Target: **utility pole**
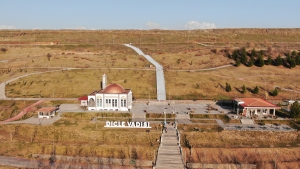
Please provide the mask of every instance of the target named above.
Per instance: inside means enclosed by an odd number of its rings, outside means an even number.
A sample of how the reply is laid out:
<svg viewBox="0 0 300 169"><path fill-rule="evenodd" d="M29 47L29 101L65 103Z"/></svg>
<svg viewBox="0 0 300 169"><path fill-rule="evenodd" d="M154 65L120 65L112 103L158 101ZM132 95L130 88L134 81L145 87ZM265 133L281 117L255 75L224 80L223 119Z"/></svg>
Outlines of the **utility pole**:
<svg viewBox="0 0 300 169"><path fill-rule="evenodd" d="M165 99L164 101L164 123L166 126L166 114L165 103Z"/></svg>

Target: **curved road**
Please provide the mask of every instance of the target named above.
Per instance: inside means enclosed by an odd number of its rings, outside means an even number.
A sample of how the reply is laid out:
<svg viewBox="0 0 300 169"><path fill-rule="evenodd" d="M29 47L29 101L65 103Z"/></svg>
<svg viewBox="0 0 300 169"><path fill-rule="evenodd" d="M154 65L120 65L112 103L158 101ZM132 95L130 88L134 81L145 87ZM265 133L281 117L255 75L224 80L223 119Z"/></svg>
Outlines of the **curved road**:
<svg viewBox="0 0 300 169"><path fill-rule="evenodd" d="M76 68L67 68L65 69L56 70L41 72L37 72L31 73L21 76L11 79L1 83L0 86L0 100L4 100L8 99L5 94L5 88L6 84L16 80L20 78L32 75L45 73L52 72L60 71L65 70L72 70ZM41 98L37 98L38 101ZM25 100L27 99L22 99ZM35 100L34 98L33 100Z"/></svg>

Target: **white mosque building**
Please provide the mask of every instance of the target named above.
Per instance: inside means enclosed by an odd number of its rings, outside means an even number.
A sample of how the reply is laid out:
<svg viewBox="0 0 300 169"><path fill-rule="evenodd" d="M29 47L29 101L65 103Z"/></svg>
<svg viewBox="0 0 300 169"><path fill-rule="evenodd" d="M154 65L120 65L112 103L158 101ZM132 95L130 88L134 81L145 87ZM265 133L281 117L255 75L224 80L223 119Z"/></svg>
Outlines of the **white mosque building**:
<svg viewBox="0 0 300 169"><path fill-rule="evenodd" d="M129 89L124 89L121 85L117 84L111 84L107 85L107 79L105 74L103 74L102 77L102 82L101 89L93 92L87 96L84 96L78 99L81 101L81 105L87 106L88 111L89 110L99 110L97 111L105 110L110 111L108 110L115 111L129 111L132 107L132 91Z"/></svg>

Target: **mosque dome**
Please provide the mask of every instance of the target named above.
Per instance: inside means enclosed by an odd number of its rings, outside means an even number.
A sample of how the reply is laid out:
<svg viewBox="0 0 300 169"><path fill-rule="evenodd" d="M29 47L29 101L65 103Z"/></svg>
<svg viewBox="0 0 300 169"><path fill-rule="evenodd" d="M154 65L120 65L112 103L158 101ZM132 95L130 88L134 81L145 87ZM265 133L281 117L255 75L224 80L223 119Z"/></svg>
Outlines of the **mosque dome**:
<svg viewBox="0 0 300 169"><path fill-rule="evenodd" d="M112 94L116 94L125 93L125 91L123 87L118 84L111 84L107 86L106 86L104 90L103 89L103 93Z"/></svg>

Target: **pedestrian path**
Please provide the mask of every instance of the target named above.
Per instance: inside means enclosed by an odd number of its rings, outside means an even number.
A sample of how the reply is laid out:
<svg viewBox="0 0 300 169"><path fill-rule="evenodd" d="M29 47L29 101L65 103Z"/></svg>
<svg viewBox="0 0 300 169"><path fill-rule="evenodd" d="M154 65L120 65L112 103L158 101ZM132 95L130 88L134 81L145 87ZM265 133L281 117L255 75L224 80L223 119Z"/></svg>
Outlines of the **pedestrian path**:
<svg viewBox="0 0 300 169"><path fill-rule="evenodd" d="M133 113L132 116L132 121L137 122L145 122L146 121L146 117L144 112L135 112L137 113Z"/></svg>
<svg viewBox="0 0 300 169"><path fill-rule="evenodd" d="M174 169L183 169L184 167L181 150L179 146L180 146L178 136L178 130L172 125L168 125L167 123L166 128L167 126L167 132L163 131L161 138L161 142L159 147L157 159L155 168L158 169L165 169L169 168Z"/></svg>
<svg viewBox="0 0 300 169"><path fill-rule="evenodd" d="M156 73L157 91L157 100L166 100L166 96L165 83L163 67L150 56L148 55L146 55L138 48L129 44L123 44L126 46L131 48L140 55L144 56L146 59L156 67Z"/></svg>
<svg viewBox="0 0 300 169"><path fill-rule="evenodd" d="M190 120L190 115L185 113L179 113L177 114L176 115L176 120L178 124L192 124L192 122Z"/></svg>
<svg viewBox="0 0 300 169"><path fill-rule="evenodd" d="M30 112L38 105L44 102L43 100L40 100L35 103L29 106L24 109L17 115L13 117L3 121L0 121L0 124L4 124L10 122L20 119L29 112Z"/></svg>

